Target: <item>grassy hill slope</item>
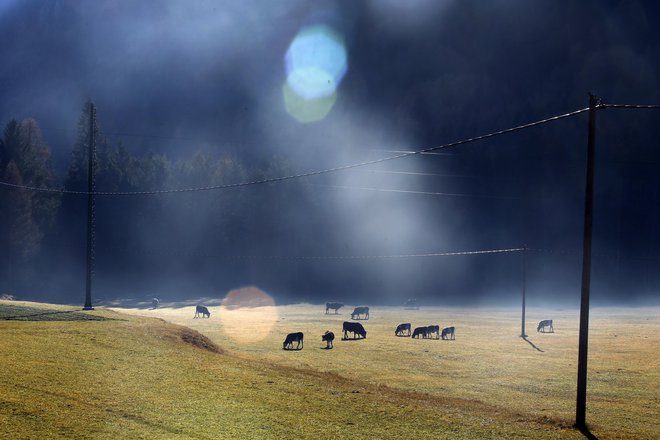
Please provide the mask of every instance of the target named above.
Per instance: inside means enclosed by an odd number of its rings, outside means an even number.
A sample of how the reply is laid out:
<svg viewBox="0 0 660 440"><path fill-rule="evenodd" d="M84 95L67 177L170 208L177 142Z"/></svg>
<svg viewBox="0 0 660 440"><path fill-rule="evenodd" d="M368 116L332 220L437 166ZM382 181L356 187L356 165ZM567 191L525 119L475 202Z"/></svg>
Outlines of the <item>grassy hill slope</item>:
<svg viewBox="0 0 660 440"><path fill-rule="evenodd" d="M228 355L198 332L157 319L123 315L107 310L99 310L90 313L107 320L30 321L0 320L0 430L0 435L9 438L177 438L390 438L582 438L576 432L555 421L530 418L498 409L479 402L402 391L346 379L333 374L302 370ZM73 308L12 302L11 304L45 310L67 311ZM0 301L0 310L5 310L8 303Z"/></svg>

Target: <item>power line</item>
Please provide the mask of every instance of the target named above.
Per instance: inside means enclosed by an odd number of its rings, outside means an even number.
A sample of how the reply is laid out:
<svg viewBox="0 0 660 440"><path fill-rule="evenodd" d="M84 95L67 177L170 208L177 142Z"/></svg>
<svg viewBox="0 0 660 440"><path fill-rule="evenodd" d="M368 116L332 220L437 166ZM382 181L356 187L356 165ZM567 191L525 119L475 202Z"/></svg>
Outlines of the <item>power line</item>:
<svg viewBox="0 0 660 440"><path fill-rule="evenodd" d="M405 171L385 170L365 169L363 170L358 170L356 171L367 173L373 173L407 175L418 176L441 177L457 178L476 179L488 179L515 180L517 177L503 176L473 175L453 174L434 173Z"/></svg>
<svg viewBox="0 0 660 440"><path fill-rule="evenodd" d="M628 104L607 104L603 103L597 106L600 108L613 108L636 109L660 109L660 105L651 104L651 105Z"/></svg>
<svg viewBox="0 0 660 440"><path fill-rule="evenodd" d="M459 256L510 253L525 251L533 253L551 255L556 257L569 256L582 256L582 249L556 249L529 247L514 247L512 248L482 249L478 250L458 251L426 253L394 254L334 255L228 255L181 251L169 252L161 250L155 251L138 251L137 254L163 256L208 258L238 260L314 260L318 261L331 260L360 260L383 259L424 258L447 256ZM595 253L594 256L602 260L633 261L642 262L659 262L659 259L647 254L640 256L618 255L610 253Z"/></svg>
<svg viewBox="0 0 660 440"><path fill-rule="evenodd" d="M397 150L377 149L371 149L368 151L377 151L391 153L414 153L417 151L413 150ZM423 152L422 155L426 155L447 156L456 156L456 154L454 153L441 153L427 152Z"/></svg>
<svg viewBox="0 0 660 440"><path fill-rule="evenodd" d="M514 196L488 195L484 194L453 193L407 190L382 188L364 187L341 185L310 184L310 185L331 188L353 190L357 190L381 192L402 193L408 194L431 195L435 196L458 197L490 198L503 199L526 199L530 197Z"/></svg>
<svg viewBox="0 0 660 440"><path fill-rule="evenodd" d="M410 152L406 152L383 158L341 166L291 175L229 184L214 185L202 187L185 188L165 190L110 192L95 192L94 195L105 196L146 195L166 194L205 191L234 188L286 181L301 178L326 174L357 168L426 153L470 143L545 124L587 112L590 108L584 108L570 112L502 130L440 145ZM64 194L89 195L89 191L78 191L50 188L41 188L0 182L1 186L24 189L32 191L53 192Z"/></svg>
<svg viewBox="0 0 660 440"><path fill-rule="evenodd" d="M286 256L264 255L219 255L179 252L169 253L169 255L188 257L213 258L244 260L358 260L381 259L425 258L447 256L461 256L490 254L509 253L523 251L525 248L503 248L501 249L471 250L467 251L440 252L432 253L398 254L372 255L357 255L313 256ZM159 255L168 254L167 252L153 252Z"/></svg>

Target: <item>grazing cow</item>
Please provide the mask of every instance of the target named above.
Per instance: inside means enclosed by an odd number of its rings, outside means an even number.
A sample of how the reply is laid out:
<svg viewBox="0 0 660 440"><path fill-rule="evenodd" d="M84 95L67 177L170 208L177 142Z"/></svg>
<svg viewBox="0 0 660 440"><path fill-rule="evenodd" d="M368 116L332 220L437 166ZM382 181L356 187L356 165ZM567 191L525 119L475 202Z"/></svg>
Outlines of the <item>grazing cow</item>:
<svg viewBox="0 0 660 440"><path fill-rule="evenodd" d="M286 350L293 349L293 342L297 343L296 349L300 349L304 348L304 334L301 332L297 332L295 333L291 333L287 335L285 340L283 344L283 349Z"/></svg>
<svg viewBox="0 0 660 440"><path fill-rule="evenodd" d="M411 334L411 323L403 323L398 325L395 331L395 336L410 336ZM408 334L404 335L404 332L408 332L406 333Z"/></svg>
<svg viewBox="0 0 660 440"><path fill-rule="evenodd" d="M540 321L537 328L537 332L544 332L545 334L545 328L549 326L550 331L548 332L554 332L553 324L553 320L543 320L541 321Z"/></svg>
<svg viewBox="0 0 660 440"><path fill-rule="evenodd" d="M356 307L352 313L351 314L351 318L354 319L364 319L368 320L369 318L369 307ZM360 318L360 315L364 315L364 318Z"/></svg>
<svg viewBox="0 0 660 440"><path fill-rule="evenodd" d="M344 340L348 339L348 332L353 332L353 339L360 339L360 337L365 338L367 333L363 326L359 323L348 322L344 321L343 326Z"/></svg>
<svg viewBox="0 0 660 440"><path fill-rule="evenodd" d="M426 338L427 336L427 327L425 326L421 327L419 327L415 328L412 334L412 338L419 338L419 337L421 334L422 338Z"/></svg>
<svg viewBox="0 0 660 440"><path fill-rule="evenodd" d="M429 325L431 326L427 326L427 337L430 338L435 334L435 338L438 339L440 338L440 330L439 325Z"/></svg>
<svg viewBox="0 0 660 440"><path fill-rule="evenodd" d="M332 309L333 309L335 314L337 314L339 309L345 305L341 303L332 303L328 302L330 303L326 303L326 309L325 314L329 314L329 310Z"/></svg>
<svg viewBox="0 0 660 440"><path fill-rule="evenodd" d="M455 328L456 327L452 326L451 327L447 327L443 328L441 336L442 339L445 340L449 339L454 340L455 338Z"/></svg>
<svg viewBox="0 0 660 440"><path fill-rule="evenodd" d="M326 349L332 349L333 347L333 341L335 337L334 333L330 331L326 331L324 335L322 335L322 341L325 341L327 345L326 344Z"/></svg>
<svg viewBox="0 0 660 440"><path fill-rule="evenodd" d="M159 305L159 299L157 298L153 298L152 303L152 307L153 309L157 309Z"/></svg>
<svg viewBox="0 0 660 440"><path fill-rule="evenodd" d="M210 318L210 312L207 307L198 305L197 307L196 305L196 311L194 317L194 318L198 318L201 314L201 318L205 317Z"/></svg>

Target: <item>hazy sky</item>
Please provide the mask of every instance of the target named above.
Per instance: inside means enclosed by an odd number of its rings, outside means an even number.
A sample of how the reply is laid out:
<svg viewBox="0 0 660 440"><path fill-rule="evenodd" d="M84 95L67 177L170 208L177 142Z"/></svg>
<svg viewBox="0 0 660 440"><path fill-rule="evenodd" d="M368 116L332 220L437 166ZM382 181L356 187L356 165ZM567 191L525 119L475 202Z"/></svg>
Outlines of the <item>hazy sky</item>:
<svg viewBox="0 0 660 440"><path fill-rule="evenodd" d="M387 156L392 151L413 150L473 136L585 107L591 91L612 103L660 103L660 36L656 30L660 7L653 1L406 0L318 1L243 1L0 0L0 115L0 123L32 116L40 123L60 169L66 169L81 107L87 97L97 104L102 132L113 142L122 141L132 152L154 151L184 159L200 148L216 154L230 152L251 163L266 160L274 154L289 158L301 172ZM346 214L336 221L351 224L352 236L337 238L350 254L407 253L528 246L578 251L581 245L583 173L586 115L543 128L449 151L453 155L407 159L358 172L340 173L309 181L327 204ZM615 273L633 298L659 298L660 282L657 272L660 218L658 114L606 110L599 117L597 188L596 251L609 257L593 261L596 274ZM560 288L571 302L579 286L579 254L566 258L545 252L530 260L531 282L541 297ZM510 260L454 260L449 265L451 284L438 287L445 299L468 279L482 290L473 300L487 300L516 284L511 279L474 281L480 274L513 264ZM410 286L412 277L380 265L362 268L358 278L378 279L381 286ZM611 279L595 277L603 299L618 298ZM450 196L395 193L391 190L469 195ZM282 292L294 299L305 295ZM419 269L418 261L405 263Z"/></svg>

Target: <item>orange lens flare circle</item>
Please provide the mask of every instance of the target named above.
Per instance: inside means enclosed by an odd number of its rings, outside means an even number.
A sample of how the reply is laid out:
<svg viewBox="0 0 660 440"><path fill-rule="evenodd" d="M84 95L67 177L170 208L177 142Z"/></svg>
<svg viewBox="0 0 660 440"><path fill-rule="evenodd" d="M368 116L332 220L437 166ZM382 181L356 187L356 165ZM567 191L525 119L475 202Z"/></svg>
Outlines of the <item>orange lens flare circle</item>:
<svg viewBox="0 0 660 440"><path fill-rule="evenodd" d="M223 331L229 337L237 342L246 343L261 341L269 335L278 319L278 312L274 301L272 297L256 287L251 286L232 290L224 297L219 315Z"/></svg>

